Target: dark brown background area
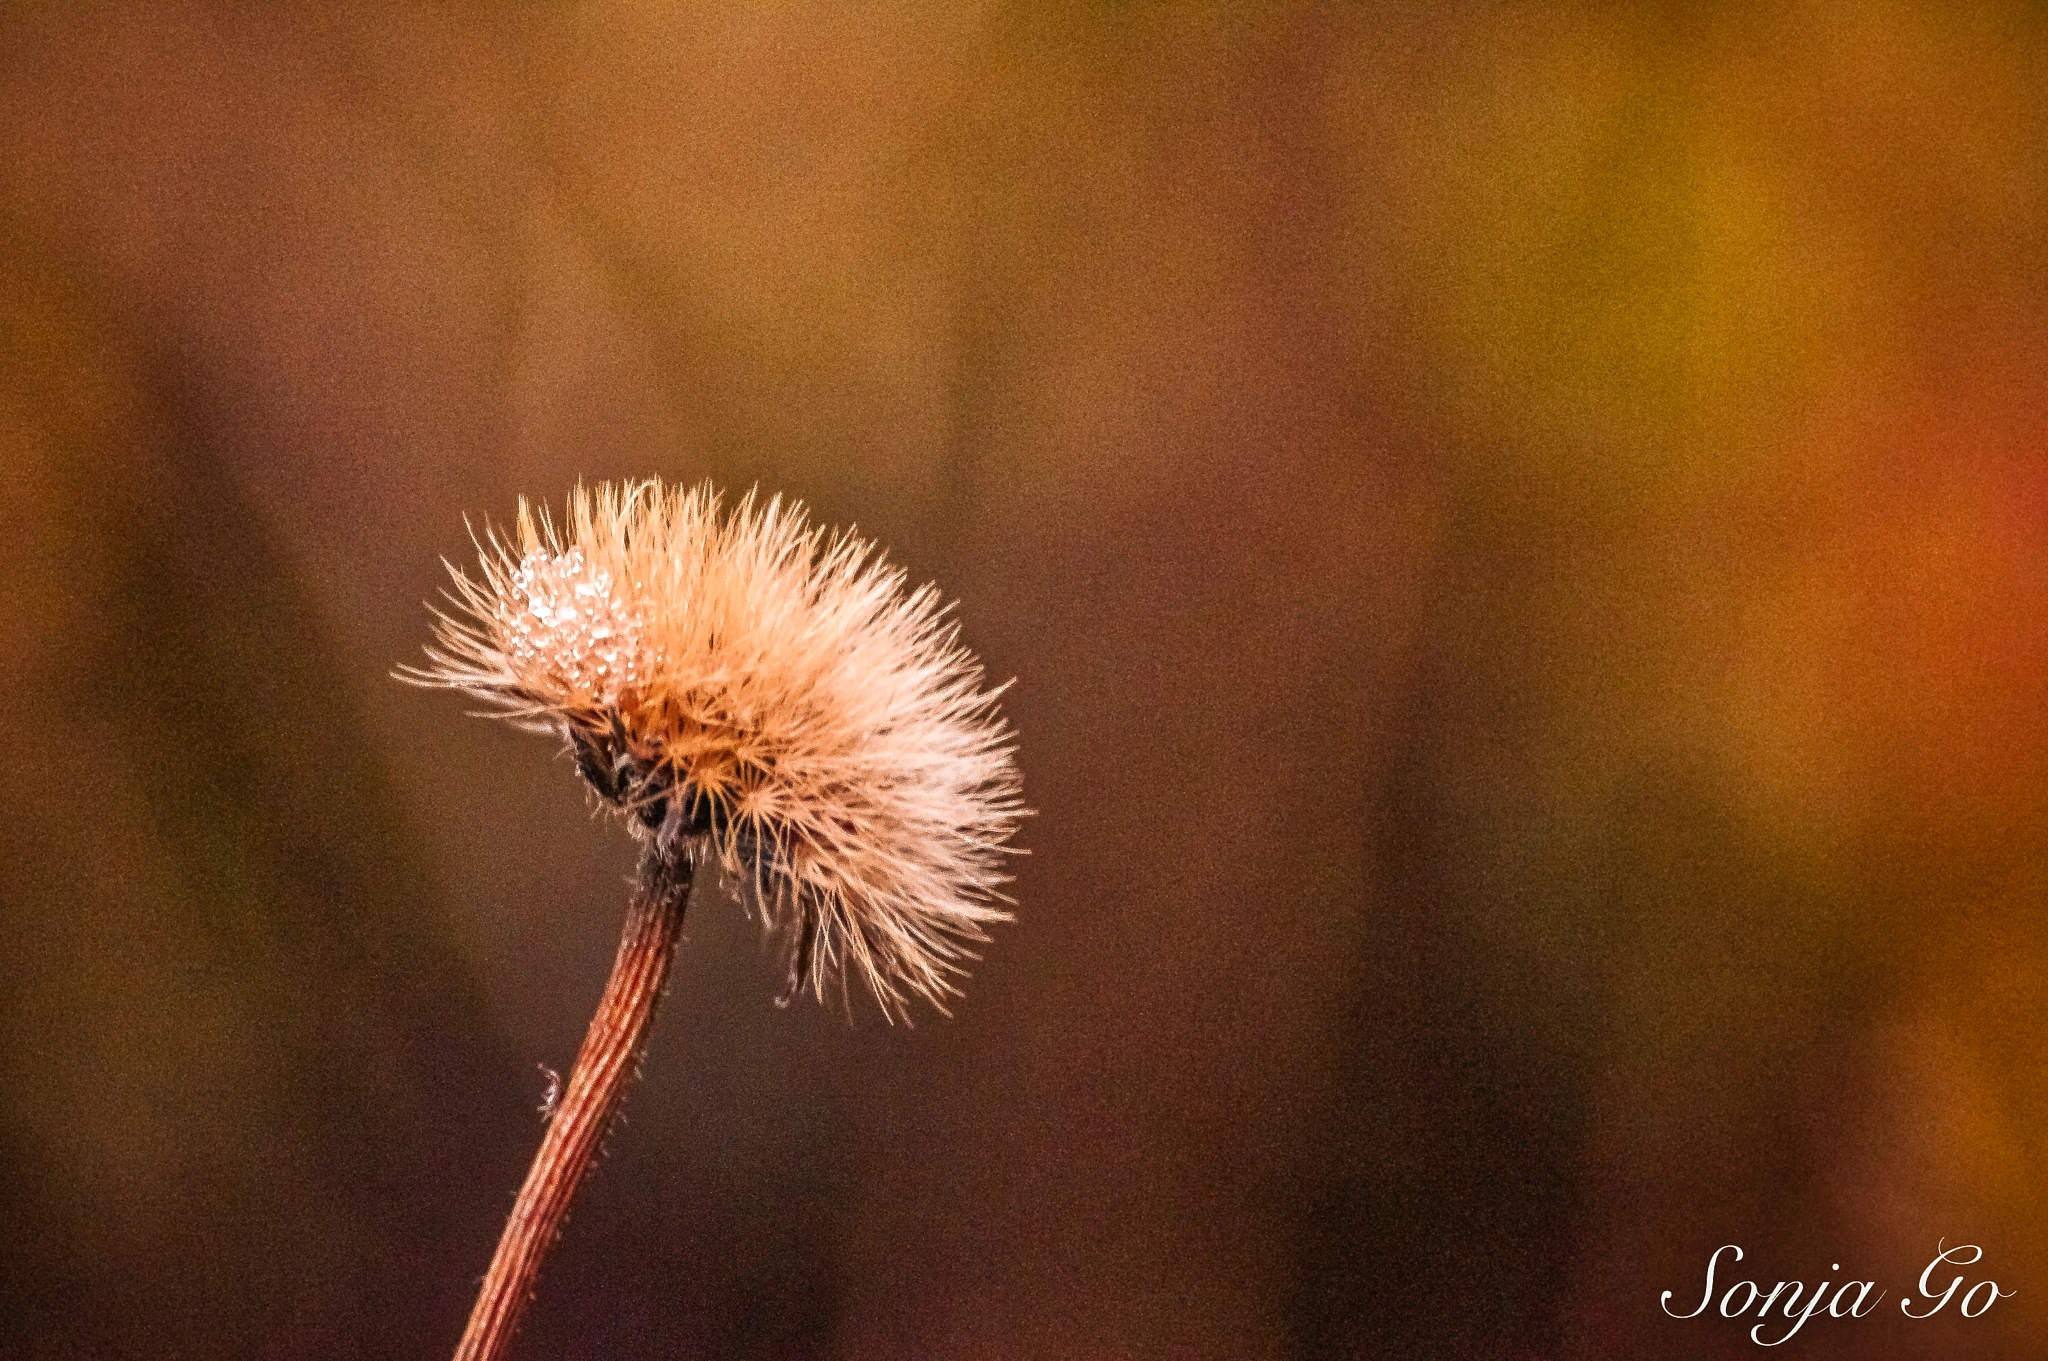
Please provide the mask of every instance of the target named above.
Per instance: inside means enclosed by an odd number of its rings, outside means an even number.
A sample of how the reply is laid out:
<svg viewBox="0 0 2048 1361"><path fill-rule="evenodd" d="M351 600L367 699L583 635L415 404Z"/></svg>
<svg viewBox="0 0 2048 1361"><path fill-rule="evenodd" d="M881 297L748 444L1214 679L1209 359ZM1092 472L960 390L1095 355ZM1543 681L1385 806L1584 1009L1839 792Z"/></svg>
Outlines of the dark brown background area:
<svg viewBox="0 0 2048 1361"><path fill-rule="evenodd" d="M639 1089L548 1270L519 1346L526 1357L1716 1357L1754 1354L1736 1323L1665 1318L1727 1241L1769 1282L1871 1276L1891 1293L1876 1318L1814 1322L1784 1350L1812 1357L2031 1357L2048 1335L2042 901L2048 873L2048 264L2043 11L1847 1L1776 6L977 6L0 4L0 1357L435 1356L449 1351L539 1128L540 1063L566 1068L610 960L631 856L556 752L387 677L422 645L443 558L469 559L466 530L585 479L654 475L793 494L957 597L965 636L1008 692L1031 804L1017 902L953 1021L774 1010L772 971L738 905L703 891ZM1976 1243L2010 1298L1972 1322L1896 1315L1938 1239Z"/></svg>

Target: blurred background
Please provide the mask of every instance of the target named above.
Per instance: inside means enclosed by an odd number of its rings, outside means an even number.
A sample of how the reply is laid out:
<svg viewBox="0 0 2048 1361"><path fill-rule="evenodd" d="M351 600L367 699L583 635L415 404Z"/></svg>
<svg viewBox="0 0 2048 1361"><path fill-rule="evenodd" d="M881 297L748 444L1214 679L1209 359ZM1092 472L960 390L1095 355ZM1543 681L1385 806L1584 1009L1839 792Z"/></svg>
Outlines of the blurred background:
<svg viewBox="0 0 2048 1361"><path fill-rule="evenodd" d="M952 1021L773 1009L774 969L737 904L702 891L641 1083L546 1272L518 1348L527 1358L1729 1357L1755 1354L1741 1324L1691 1318L1712 1249L1740 1243L1744 1277L1878 1281L1877 1315L1811 1322L1785 1349L1811 1357L2035 1357L2048 1333L2048 936L2048 9L2021 3L1139 5L11 4L0 21L0 1357L445 1356L540 1132L541 1064L567 1069L612 957L633 854L554 750L387 674L421 656L431 599L479 526L584 480L651 475L794 495L957 598L965 637L1008 691L1031 805L1017 903ZM2017 1292L1975 1320L1898 1315L1938 1240L1984 1248L1962 1275Z"/></svg>

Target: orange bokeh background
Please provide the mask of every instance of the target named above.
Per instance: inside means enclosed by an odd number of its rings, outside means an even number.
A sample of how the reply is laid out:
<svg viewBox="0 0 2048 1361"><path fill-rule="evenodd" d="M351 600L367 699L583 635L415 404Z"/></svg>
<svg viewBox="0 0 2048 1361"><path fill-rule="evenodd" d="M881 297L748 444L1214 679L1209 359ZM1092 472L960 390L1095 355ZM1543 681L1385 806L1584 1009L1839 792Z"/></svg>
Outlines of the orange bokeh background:
<svg viewBox="0 0 2048 1361"><path fill-rule="evenodd" d="M0 1356L428 1356L450 1349L538 1129L539 1064L566 1068L611 957L631 854L549 749L388 678L419 653L443 558L470 557L466 528L587 479L653 475L792 494L957 597L965 637L1009 691L1031 805L1017 903L952 1022L772 1009L773 971L736 903L703 892L639 1089L544 1278L519 1351L565 1357L1724 1357L1755 1350L1736 1322L1667 1317L1729 1241L1766 1280L1872 1277L1892 1293L1870 1319L1812 1321L1786 1348L1810 1357L2032 1357L2048 1334L2043 899L2048 883L2048 15L2037 6L1814 1L1759 12L1738 5L402 6L0 5L0 695ZM1937 1241L1977 1243L2008 1297L1976 1320L1897 1314Z"/></svg>

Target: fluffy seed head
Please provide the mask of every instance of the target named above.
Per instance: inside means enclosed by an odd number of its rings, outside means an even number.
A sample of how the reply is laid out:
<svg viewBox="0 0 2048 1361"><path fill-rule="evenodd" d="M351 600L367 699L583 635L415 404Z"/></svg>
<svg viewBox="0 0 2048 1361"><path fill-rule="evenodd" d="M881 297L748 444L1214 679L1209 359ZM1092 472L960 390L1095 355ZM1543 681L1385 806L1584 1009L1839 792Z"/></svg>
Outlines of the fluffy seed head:
<svg viewBox="0 0 2048 1361"><path fill-rule="evenodd" d="M477 578L453 568L455 613L440 615L430 665L407 678L474 694L504 718L566 738L586 780L661 849L706 856L748 889L790 962L788 996L858 974L892 1018L917 994L943 1009L988 923L1003 919L1000 863L1022 809L1008 731L933 586L906 591L903 573L857 536L808 527L801 507L748 497L728 513L708 484L686 490L651 481L575 490L562 528L521 500L514 534L487 533Z"/></svg>

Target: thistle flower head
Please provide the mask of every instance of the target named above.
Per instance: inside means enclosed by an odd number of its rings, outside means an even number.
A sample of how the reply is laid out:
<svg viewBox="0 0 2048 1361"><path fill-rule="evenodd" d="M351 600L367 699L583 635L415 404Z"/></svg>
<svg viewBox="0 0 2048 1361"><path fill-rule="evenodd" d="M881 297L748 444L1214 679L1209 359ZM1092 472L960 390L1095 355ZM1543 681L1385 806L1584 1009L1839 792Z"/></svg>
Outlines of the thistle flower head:
<svg viewBox="0 0 2048 1361"><path fill-rule="evenodd" d="M522 500L513 534L488 533L477 578L453 568L455 613L440 615L430 665L407 678L469 692L512 721L566 738L585 780L661 852L707 858L748 888L789 961L789 996L858 975L892 1018L917 994L942 1008L989 922L1003 920L1000 861L1022 810L1007 729L933 586L906 591L903 573L857 536L809 527L800 507L750 497L728 512L708 485L685 490L650 481L575 490L561 529Z"/></svg>

